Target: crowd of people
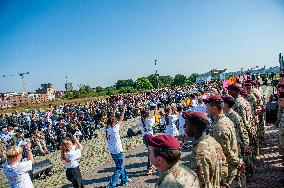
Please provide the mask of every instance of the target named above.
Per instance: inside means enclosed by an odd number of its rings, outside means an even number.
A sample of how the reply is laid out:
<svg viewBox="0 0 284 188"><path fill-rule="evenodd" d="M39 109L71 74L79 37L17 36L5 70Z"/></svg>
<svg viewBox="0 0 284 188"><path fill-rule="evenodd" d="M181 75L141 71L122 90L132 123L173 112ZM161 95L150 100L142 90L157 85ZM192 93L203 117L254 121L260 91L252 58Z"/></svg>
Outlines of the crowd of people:
<svg viewBox="0 0 284 188"><path fill-rule="evenodd" d="M14 113L10 116L6 115L0 117L0 123L2 130L0 135L1 141L0 156L2 161L9 161L4 164L4 173L8 176L5 170L13 166L12 159L16 157L18 165L21 158L31 161L30 147L36 147L42 156L53 150L61 149L62 156L65 166L67 179L72 182L74 187L84 187L79 167L79 160L83 148L79 141L96 137L95 130L104 126L109 152L115 164L115 170L107 187L117 187L120 178L122 186L130 182L124 164L124 152L119 132L124 120L139 116L143 142L148 149L147 173L150 174L157 170L161 173L156 187L245 187L254 174L254 166L260 147L264 140L264 120L265 98L259 81L252 77L247 76L245 80L236 79L236 82L224 88L222 81L213 81L209 83L188 85L171 88L164 88L136 94L123 94L83 104L76 103L72 104L62 104L58 106L51 106L46 111L41 110L18 113ZM194 143L189 163L190 165L185 167L179 164L181 153L181 147L186 148L189 139ZM155 136L153 130L155 126L159 127L160 133ZM47 145L51 146L52 150L48 149ZM151 110L155 110L152 116ZM27 166L26 171L31 169Z"/></svg>

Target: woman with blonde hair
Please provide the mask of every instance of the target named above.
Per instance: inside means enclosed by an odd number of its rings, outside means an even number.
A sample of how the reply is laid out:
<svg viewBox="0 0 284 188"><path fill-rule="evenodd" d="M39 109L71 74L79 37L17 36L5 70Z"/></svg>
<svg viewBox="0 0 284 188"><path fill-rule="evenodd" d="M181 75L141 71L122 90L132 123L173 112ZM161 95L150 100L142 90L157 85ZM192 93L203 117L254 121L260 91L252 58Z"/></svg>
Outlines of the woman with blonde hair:
<svg viewBox="0 0 284 188"><path fill-rule="evenodd" d="M22 148L18 146L14 146L9 149L6 154L7 162L4 163L3 167L3 171L9 182L9 184L10 188L33 188L33 185L30 177L28 173L28 172L32 170L32 164L34 160L31 148L30 149L31 145L29 142L25 144L25 148L27 152L28 157L28 161L23 161L21 162L23 150Z"/></svg>
<svg viewBox="0 0 284 188"><path fill-rule="evenodd" d="M64 166L66 170L66 176L69 181L73 183L74 188L83 188L84 186L82 180L82 178L79 166L79 159L83 150L83 146L79 143L79 139L78 138L74 136L73 138L74 140L74 146L71 140L67 138L62 141L61 146L61 157L64 162Z"/></svg>

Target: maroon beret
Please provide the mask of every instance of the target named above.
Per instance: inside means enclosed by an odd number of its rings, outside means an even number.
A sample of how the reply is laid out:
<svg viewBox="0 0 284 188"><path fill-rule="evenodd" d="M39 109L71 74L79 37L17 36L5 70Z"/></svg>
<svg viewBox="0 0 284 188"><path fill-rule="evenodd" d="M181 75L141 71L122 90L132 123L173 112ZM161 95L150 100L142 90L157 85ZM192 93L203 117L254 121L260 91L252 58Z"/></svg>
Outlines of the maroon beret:
<svg viewBox="0 0 284 188"><path fill-rule="evenodd" d="M282 72L282 74L281 72L279 76L283 78L284 76L284 72Z"/></svg>
<svg viewBox="0 0 284 188"><path fill-rule="evenodd" d="M240 91L241 96L242 95L247 95L247 90L243 89Z"/></svg>
<svg viewBox="0 0 284 188"><path fill-rule="evenodd" d="M260 82L256 80L252 82L252 85L256 86L261 84L260 83Z"/></svg>
<svg viewBox="0 0 284 188"><path fill-rule="evenodd" d="M279 82L278 84L278 88L284 88L284 82Z"/></svg>
<svg viewBox="0 0 284 188"><path fill-rule="evenodd" d="M234 101L234 99L231 95L227 94L223 96L222 97L222 98L224 102L229 101Z"/></svg>
<svg viewBox="0 0 284 188"><path fill-rule="evenodd" d="M231 84L233 85L229 85L227 88L228 90L235 91L240 91L241 89L240 85L238 84Z"/></svg>
<svg viewBox="0 0 284 188"><path fill-rule="evenodd" d="M253 83L253 80L249 79L245 81L247 82L245 83Z"/></svg>
<svg viewBox="0 0 284 188"><path fill-rule="evenodd" d="M182 116L183 116L184 119L187 119L194 120L192 119L197 120L201 120L205 121L204 120L209 122L208 116L204 113L200 112L183 112Z"/></svg>
<svg viewBox="0 0 284 188"><path fill-rule="evenodd" d="M149 146L151 146L157 148L178 150L180 149L180 142L174 137L170 135L162 135L152 136L151 134L147 134L146 136L146 140Z"/></svg>
<svg viewBox="0 0 284 188"><path fill-rule="evenodd" d="M221 98L219 95L213 95L211 96L207 99L202 100L205 102L203 103L211 103L217 101L223 102L222 96Z"/></svg>
<svg viewBox="0 0 284 188"><path fill-rule="evenodd" d="M246 83L245 81L244 86L249 86L247 87L252 86L252 83L248 82L247 82Z"/></svg>
<svg viewBox="0 0 284 188"><path fill-rule="evenodd" d="M279 89L278 92L278 98L284 98L284 89Z"/></svg>

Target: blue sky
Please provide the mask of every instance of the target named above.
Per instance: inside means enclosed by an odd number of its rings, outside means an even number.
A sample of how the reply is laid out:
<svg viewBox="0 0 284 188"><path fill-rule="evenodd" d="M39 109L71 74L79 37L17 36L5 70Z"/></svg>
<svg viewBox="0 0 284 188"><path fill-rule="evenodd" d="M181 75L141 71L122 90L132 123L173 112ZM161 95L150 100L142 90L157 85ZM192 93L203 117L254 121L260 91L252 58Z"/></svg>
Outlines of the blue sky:
<svg viewBox="0 0 284 188"><path fill-rule="evenodd" d="M20 77L3 78L2 74L14 74L20 72L31 72L26 78L28 90L32 91L39 87L41 83L51 82L57 90L63 89L66 74L75 87L79 84L87 84L93 87L113 85L118 79L125 79L146 76L154 72L154 59L158 60L159 73L163 75L174 75L179 73L189 75L194 72L202 73L214 68L226 68L233 71L254 66L276 66L279 51L284 53L284 0L278 0L215 0L178 1L170 0L141 1L107 0L56 0L0 0L0 92L9 91L21 91L22 89Z"/></svg>

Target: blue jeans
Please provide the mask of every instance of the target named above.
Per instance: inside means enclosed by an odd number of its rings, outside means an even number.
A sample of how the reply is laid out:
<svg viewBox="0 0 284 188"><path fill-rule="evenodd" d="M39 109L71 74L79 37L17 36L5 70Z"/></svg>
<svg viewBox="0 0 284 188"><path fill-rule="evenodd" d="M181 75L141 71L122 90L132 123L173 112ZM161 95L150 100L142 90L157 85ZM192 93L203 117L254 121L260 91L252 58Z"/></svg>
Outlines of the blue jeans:
<svg viewBox="0 0 284 188"><path fill-rule="evenodd" d="M108 184L107 188L111 188L116 187L116 186L120 177L121 181L121 183L124 184L128 182L128 176L127 176L125 167L124 162L124 156L122 152L121 153L115 154L111 154L112 157L114 161L116 166L115 169L114 173L111 178L109 185Z"/></svg>

